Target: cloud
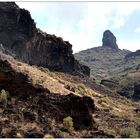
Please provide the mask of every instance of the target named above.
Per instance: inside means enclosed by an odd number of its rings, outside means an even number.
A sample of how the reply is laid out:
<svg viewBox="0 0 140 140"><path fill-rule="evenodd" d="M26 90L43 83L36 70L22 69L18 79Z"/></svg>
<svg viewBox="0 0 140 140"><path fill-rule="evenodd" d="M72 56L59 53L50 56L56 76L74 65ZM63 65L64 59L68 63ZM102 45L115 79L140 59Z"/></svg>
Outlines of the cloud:
<svg viewBox="0 0 140 140"><path fill-rule="evenodd" d="M121 49L129 49L131 51L135 51L140 48L140 40L132 39L134 40L122 41L121 41L117 44L119 45Z"/></svg>
<svg viewBox="0 0 140 140"><path fill-rule="evenodd" d="M139 27L135 29L134 32L136 33L140 33L140 27Z"/></svg>
<svg viewBox="0 0 140 140"><path fill-rule="evenodd" d="M16 2L20 7L24 7L30 11L33 18L37 22L37 26L48 33L58 35L56 36L61 36L64 40L68 40L73 46L73 48L74 52L101 45L102 35L104 30L109 29L116 32L123 28L127 23L128 19L136 10L140 10L140 4L135 2L136 3L130 2ZM131 48L128 42L123 42L118 45L122 48L123 45L126 48L131 50ZM134 40L129 43L132 44L131 42L138 44L138 43L139 42Z"/></svg>

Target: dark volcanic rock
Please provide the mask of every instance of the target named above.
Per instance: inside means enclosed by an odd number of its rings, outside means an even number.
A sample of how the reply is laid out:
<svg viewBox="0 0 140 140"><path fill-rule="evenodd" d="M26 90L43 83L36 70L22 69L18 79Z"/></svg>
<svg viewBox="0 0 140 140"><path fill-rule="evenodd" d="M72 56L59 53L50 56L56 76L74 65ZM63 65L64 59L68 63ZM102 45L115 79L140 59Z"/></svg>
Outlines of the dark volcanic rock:
<svg viewBox="0 0 140 140"><path fill-rule="evenodd" d="M90 72L89 68L78 63L75 59L72 53L72 45L67 41L62 41L64 40L60 37L56 37L55 35L50 35L41 31L37 29L34 21L31 17L30 13L26 10L24 9L20 9L15 3L11 2L2 2L0 5L0 43L4 45L6 49L13 53L15 57L31 65L35 65L40 66L47 67L51 70L67 72L73 73L74 72L82 74L87 75L89 76Z"/></svg>
<svg viewBox="0 0 140 140"><path fill-rule="evenodd" d="M131 84L126 85L128 86L124 86L120 87L120 89L116 92L122 96L124 96L128 98L132 98L134 94L134 84L133 83Z"/></svg>
<svg viewBox="0 0 140 140"><path fill-rule="evenodd" d="M43 89L37 85L36 86L31 84L31 82L29 80L27 75L23 73L15 71L11 66L12 65L8 62L9 60L5 57L9 57L1 54L3 53L0 52L0 89L4 89L8 91L13 95L11 96L18 96L19 99L24 100L26 100L29 96L34 94L35 95L37 93L44 92L44 89ZM20 94L18 95L17 94L19 91L20 89Z"/></svg>
<svg viewBox="0 0 140 140"><path fill-rule="evenodd" d="M102 42L103 42L102 46L105 47L109 47L113 49L116 49L117 51L118 47L118 46L116 42L116 38L111 31L107 30L103 33L103 37Z"/></svg>
<svg viewBox="0 0 140 140"><path fill-rule="evenodd" d="M140 100L140 83L138 75L137 78L133 76L131 80L131 78L129 78L129 81L124 80L124 82L125 83L121 84L118 85L119 89L118 88L117 93L119 93L119 94L128 98L131 98L136 100Z"/></svg>
<svg viewBox="0 0 140 140"><path fill-rule="evenodd" d="M134 91L133 98L137 100L140 100L140 83L136 83L134 86Z"/></svg>
<svg viewBox="0 0 140 140"><path fill-rule="evenodd" d="M110 88L111 89L115 89L113 88L117 87L117 85L118 83L112 80L105 79L101 80L101 81L100 85L101 84Z"/></svg>
<svg viewBox="0 0 140 140"><path fill-rule="evenodd" d="M95 111L95 107L94 100L90 99L92 98L87 96L80 97L76 95L72 94L68 94L70 95L67 95L62 98L61 97L60 104L60 111L63 107L63 110L65 110L67 116L71 116L73 119L74 123L74 127L77 129L81 129L89 127L93 127L93 125L94 121L92 117L92 113ZM66 105L67 104L69 105Z"/></svg>
<svg viewBox="0 0 140 140"><path fill-rule="evenodd" d="M125 57L126 59L134 57L140 56L140 50L136 50L138 51L128 53Z"/></svg>

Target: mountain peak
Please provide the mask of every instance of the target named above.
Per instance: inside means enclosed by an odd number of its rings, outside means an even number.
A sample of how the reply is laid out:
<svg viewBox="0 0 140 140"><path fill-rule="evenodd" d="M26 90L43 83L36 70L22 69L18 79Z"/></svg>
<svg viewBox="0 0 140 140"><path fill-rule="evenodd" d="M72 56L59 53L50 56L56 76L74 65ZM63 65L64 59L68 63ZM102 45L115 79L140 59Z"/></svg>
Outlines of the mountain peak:
<svg viewBox="0 0 140 140"><path fill-rule="evenodd" d="M117 51L118 47L118 46L116 42L116 38L113 33L109 30L105 30L107 31L104 31L103 35L102 44L103 47L109 47L113 49L116 49Z"/></svg>

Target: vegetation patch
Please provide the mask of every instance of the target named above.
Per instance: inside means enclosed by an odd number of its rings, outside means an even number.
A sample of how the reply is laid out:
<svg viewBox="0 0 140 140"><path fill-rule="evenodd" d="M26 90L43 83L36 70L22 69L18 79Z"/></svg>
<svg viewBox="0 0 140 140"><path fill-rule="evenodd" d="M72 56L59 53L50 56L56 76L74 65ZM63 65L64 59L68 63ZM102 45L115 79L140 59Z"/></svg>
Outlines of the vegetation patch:
<svg viewBox="0 0 140 140"><path fill-rule="evenodd" d="M46 78L42 78L44 79L40 79L36 80L36 83L39 84L43 84L46 80Z"/></svg>
<svg viewBox="0 0 140 140"><path fill-rule="evenodd" d="M111 112L113 116L115 116L119 118L125 118L126 117L125 113L120 111L114 110L111 111Z"/></svg>
<svg viewBox="0 0 140 140"><path fill-rule="evenodd" d="M138 132L135 128L127 127L128 128L123 128L121 131L121 136L124 138L138 138Z"/></svg>
<svg viewBox="0 0 140 140"><path fill-rule="evenodd" d="M78 86L79 89L81 90L85 90L85 85L82 83L81 82Z"/></svg>
<svg viewBox="0 0 140 140"><path fill-rule="evenodd" d="M103 98L102 96L101 102L105 102L104 103L108 104L110 100L108 96L104 96Z"/></svg>

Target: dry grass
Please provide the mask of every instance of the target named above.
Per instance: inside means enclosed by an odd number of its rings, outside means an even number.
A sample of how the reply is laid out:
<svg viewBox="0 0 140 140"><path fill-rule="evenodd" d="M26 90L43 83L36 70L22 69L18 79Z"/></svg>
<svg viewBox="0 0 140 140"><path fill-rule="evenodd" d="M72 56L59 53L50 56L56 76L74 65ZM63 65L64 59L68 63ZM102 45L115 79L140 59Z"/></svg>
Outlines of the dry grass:
<svg viewBox="0 0 140 140"><path fill-rule="evenodd" d="M121 136L125 138L138 138L138 132L135 128L127 127L122 129L121 130Z"/></svg>

